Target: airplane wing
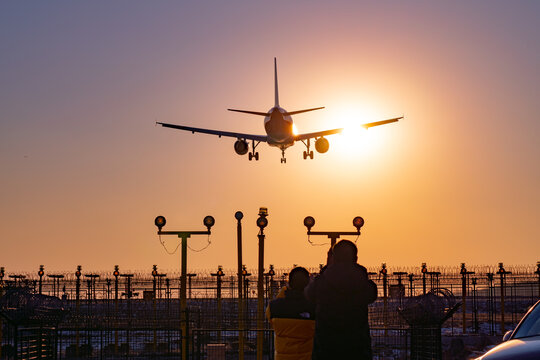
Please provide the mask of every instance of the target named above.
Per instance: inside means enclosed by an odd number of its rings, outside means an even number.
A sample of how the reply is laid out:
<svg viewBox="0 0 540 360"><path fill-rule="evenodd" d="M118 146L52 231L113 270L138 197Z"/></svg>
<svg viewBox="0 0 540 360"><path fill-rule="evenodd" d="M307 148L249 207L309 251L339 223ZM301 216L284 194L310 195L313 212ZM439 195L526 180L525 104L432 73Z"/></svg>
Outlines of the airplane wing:
<svg viewBox="0 0 540 360"><path fill-rule="evenodd" d="M195 132L209 134L213 135L231 137L241 139L246 139L258 141L263 142L267 142L267 136L263 135L257 135L241 133L223 131L215 130L200 128L191 127L180 125L171 124L165 123L157 122L155 123L161 125L164 127L188 131L195 133Z"/></svg>
<svg viewBox="0 0 540 360"><path fill-rule="evenodd" d="M343 128L334 129L316 132L310 133L300 134L295 137L295 141L299 141L314 138L330 135L341 133L343 130ZM397 117L399 118L394 118L371 123L361 124L364 128L368 129L372 127L391 123L396 122L404 117Z"/></svg>
<svg viewBox="0 0 540 360"><path fill-rule="evenodd" d="M313 138L336 134L343 132L343 128L337 128L339 129L335 129L322 131L310 133L300 134L295 136L295 141L299 141L308 139Z"/></svg>

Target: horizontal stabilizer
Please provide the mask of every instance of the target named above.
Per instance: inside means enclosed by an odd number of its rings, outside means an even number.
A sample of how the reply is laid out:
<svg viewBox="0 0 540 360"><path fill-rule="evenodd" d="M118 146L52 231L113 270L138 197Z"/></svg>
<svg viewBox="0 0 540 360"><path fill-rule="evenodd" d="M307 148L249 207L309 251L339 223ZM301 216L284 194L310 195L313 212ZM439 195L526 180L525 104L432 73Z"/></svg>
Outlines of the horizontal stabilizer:
<svg viewBox="0 0 540 360"><path fill-rule="evenodd" d="M268 116L269 114L265 112L259 112L243 110L233 109L226 109L229 111L244 113L255 115L264 116Z"/></svg>
<svg viewBox="0 0 540 360"><path fill-rule="evenodd" d="M294 115L306 112L313 111L321 109L324 109L324 107L316 107L318 108L313 108L309 109L294 111L285 113L284 115Z"/></svg>

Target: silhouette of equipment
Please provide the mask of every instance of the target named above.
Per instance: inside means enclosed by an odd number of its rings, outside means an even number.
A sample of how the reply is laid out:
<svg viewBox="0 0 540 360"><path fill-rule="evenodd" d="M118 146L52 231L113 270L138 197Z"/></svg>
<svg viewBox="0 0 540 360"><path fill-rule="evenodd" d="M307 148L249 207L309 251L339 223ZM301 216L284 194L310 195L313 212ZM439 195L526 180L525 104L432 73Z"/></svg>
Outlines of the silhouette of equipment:
<svg viewBox="0 0 540 360"><path fill-rule="evenodd" d="M208 231L162 231L162 228L166 225L166 220L164 216L157 216L154 222L158 230L157 235L177 235L181 240L181 275L180 298L180 310L182 333L182 359L187 359L188 357L187 315L187 239L194 235L210 235L211 233L210 229L215 223L215 219L211 216L207 216L203 219L203 223L206 227Z"/></svg>
<svg viewBox="0 0 540 360"><path fill-rule="evenodd" d="M306 216L303 222L307 229L307 233L308 237L312 235L323 235L328 237L331 241L331 248L336 244L337 239L344 235L354 235L359 236L361 235L360 230L364 224L364 220L362 217L358 216L353 219L353 225L357 230L356 232L344 231L311 231L311 229L315 224L315 219L311 216Z"/></svg>
<svg viewBox="0 0 540 360"><path fill-rule="evenodd" d="M411 359L442 359L442 347L441 328L445 321L452 317L461 305L461 303L456 303L454 296L448 289L437 288L432 290L426 294L411 298L406 302L404 306L398 309L399 314L403 317L410 327L411 339Z"/></svg>

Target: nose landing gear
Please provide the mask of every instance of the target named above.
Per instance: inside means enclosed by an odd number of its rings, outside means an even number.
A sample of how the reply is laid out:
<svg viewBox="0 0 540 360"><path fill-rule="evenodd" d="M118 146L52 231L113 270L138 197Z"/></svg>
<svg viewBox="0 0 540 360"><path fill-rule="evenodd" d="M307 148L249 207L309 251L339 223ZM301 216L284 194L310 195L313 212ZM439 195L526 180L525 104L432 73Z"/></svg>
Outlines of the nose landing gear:
<svg viewBox="0 0 540 360"><path fill-rule="evenodd" d="M283 150L282 148L282 154L281 163L286 163L285 152L284 148Z"/></svg>

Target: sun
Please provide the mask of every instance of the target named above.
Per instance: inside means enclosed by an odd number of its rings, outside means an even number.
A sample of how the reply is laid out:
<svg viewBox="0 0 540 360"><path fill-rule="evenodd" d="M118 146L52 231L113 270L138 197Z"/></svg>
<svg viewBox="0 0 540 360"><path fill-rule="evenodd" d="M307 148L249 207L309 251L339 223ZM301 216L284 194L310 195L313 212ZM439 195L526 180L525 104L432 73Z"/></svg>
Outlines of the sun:
<svg viewBox="0 0 540 360"><path fill-rule="evenodd" d="M336 147L342 152L353 155L361 153L366 154L375 152L381 150L384 145L384 132L378 131L377 127L367 130L362 125L366 123L384 119L375 111L366 108L362 109L356 108L341 108L337 113L336 121L344 129L341 135L336 138Z"/></svg>

